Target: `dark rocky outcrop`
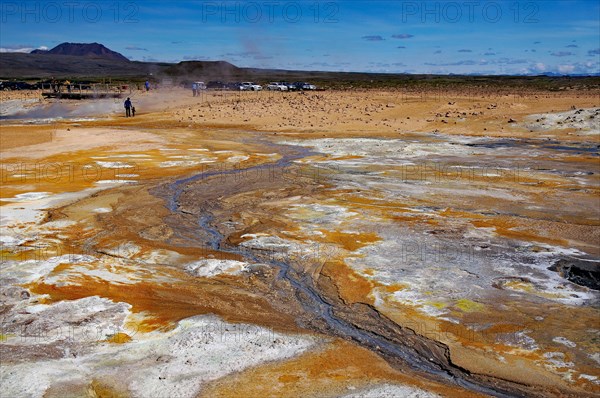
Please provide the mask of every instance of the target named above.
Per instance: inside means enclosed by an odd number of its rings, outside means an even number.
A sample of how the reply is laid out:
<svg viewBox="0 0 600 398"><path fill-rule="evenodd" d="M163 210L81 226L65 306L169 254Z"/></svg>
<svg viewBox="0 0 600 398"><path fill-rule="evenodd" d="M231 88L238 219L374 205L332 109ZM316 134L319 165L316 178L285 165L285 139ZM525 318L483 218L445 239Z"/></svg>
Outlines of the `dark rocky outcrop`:
<svg viewBox="0 0 600 398"><path fill-rule="evenodd" d="M560 259L555 264L547 269L560 273L559 274L564 278L578 285L587 287L594 290L600 290L600 264L596 262L588 261L577 259Z"/></svg>
<svg viewBox="0 0 600 398"><path fill-rule="evenodd" d="M129 59L119 53L109 49L100 43L69 43L65 42L47 51L41 50L33 50L31 54L53 54L60 55L81 56L107 59L119 61L129 62Z"/></svg>

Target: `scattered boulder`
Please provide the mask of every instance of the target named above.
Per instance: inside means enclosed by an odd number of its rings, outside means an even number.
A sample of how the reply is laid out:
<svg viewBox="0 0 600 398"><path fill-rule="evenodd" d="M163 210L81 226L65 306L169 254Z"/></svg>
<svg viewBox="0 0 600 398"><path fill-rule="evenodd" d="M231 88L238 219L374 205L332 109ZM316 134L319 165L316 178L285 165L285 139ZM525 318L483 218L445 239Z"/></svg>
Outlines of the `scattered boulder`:
<svg viewBox="0 0 600 398"><path fill-rule="evenodd" d="M578 285L587 287L594 290L600 290L600 263L576 259L575 259L561 259L548 268L549 270L557 272L564 278Z"/></svg>

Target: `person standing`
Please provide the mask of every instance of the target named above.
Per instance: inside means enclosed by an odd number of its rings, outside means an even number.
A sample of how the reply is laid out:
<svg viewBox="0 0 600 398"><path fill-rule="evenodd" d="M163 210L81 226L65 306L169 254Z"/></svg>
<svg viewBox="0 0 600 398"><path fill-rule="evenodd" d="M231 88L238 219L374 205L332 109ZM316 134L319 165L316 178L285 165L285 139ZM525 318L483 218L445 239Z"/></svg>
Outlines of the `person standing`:
<svg viewBox="0 0 600 398"><path fill-rule="evenodd" d="M147 80L145 83L145 87L146 91L149 91L150 87L150 82Z"/></svg>
<svg viewBox="0 0 600 398"><path fill-rule="evenodd" d="M132 102L131 101L129 97L128 97L124 103L125 110L126 114L126 117L130 117L131 115Z"/></svg>
<svg viewBox="0 0 600 398"><path fill-rule="evenodd" d="M192 82L192 87L193 97L197 97L198 85L195 81L193 84Z"/></svg>

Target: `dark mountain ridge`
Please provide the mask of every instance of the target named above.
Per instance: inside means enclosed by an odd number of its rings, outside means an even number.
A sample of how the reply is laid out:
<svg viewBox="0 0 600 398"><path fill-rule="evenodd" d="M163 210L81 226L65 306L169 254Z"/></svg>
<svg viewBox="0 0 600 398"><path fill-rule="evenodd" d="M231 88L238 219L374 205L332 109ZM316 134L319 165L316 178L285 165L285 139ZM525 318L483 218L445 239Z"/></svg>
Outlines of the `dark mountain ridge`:
<svg viewBox="0 0 600 398"><path fill-rule="evenodd" d="M64 42L49 50L33 50L30 54L47 54L62 55L77 56L101 58L117 61L129 62L129 59L119 53L109 49L100 43L72 43Z"/></svg>
<svg viewBox="0 0 600 398"><path fill-rule="evenodd" d="M307 81L322 86L349 88L370 87L466 87L495 87L499 89L511 87L526 87L556 91L576 87L583 89L598 89L600 85L600 78L588 76L531 76L421 75L397 73L376 73L309 71L248 68L239 67L225 61L185 61L177 63L131 61L117 52L113 51L98 43L63 43L48 51L35 50L30 53L0 53L0 79L24 79L35 80L51 78L62 79L102 79L109 78L127 81L143 81L149 79L158 80L167 77L175 84L202 80L206 82L211 80L230 81L257 81L263 83L270 81Z"/></svg>

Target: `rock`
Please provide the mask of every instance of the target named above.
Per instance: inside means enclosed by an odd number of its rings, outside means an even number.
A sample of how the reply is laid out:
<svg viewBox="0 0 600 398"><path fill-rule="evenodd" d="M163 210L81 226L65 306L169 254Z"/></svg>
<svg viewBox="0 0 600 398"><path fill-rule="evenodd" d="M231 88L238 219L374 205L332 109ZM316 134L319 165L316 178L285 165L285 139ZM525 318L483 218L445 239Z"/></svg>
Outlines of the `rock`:
<svg viewBox="0 0 600 398"><path fill-rule="evenodd" d="M26 300L30 298L30 293L25 289L21 287L17 286L6 286L0 291L0 295L7 299L13 299L9 301L15 302L21 300Z"/></svg>
<svg viewBox="0 0 600 398"><path fill-rule="evenodd" d="M598 263L576 259L560 259L550 267L548 269L559 273L564 278L578 285L587 287L594 290L600 290L600 266Z"/></svg>

